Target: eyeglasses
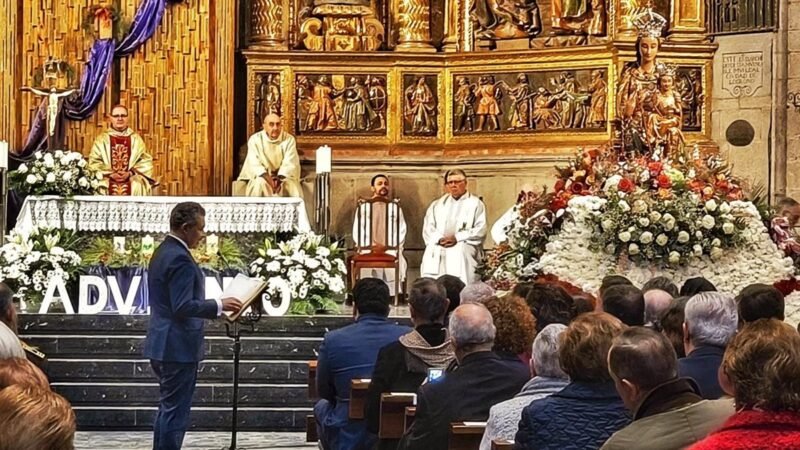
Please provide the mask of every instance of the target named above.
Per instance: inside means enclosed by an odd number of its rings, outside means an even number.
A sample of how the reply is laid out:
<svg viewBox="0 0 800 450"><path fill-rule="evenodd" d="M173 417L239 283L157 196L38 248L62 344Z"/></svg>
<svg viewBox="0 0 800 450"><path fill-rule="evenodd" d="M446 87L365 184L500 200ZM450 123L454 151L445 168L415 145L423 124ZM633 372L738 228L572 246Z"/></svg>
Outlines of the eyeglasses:
<svg viewBox="0 0 800 450"><path fill-rule="evenodd" d="M466 182L466 179L461 179L459 180L449 180L444 183L447 185L455 185Z"/></svg>
<svg viewBox="0 0 800 450"><path fill-rule="evenodd" d="M110 117L115 118L123 118L128 117L128 114L117 114Z"/></svg>

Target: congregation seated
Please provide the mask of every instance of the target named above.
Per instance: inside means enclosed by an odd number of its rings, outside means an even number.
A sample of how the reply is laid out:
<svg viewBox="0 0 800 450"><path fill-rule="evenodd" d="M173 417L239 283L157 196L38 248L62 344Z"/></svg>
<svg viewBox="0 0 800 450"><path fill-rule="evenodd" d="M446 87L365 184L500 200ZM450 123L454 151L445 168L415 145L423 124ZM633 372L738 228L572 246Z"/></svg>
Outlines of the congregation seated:
<svg viewBox="0 0 800 450"><path fill-rule="evenodd" d="M25 358L26 356L22 344L16 334L17 330L17 315L16 310L13 304L13 291L4 283L0 283L0 359L11 358Z"/></svg>
<svg viewBox="0 0 800 450"><path fill-rule="evenodd" d="M58 394L49 390L31 386L13 385L0 390L0 448L7 450L73 450L76 427L76 417L68 401Z"/></svg>
<svg viewBox="0 0 800 450"><path fill-rule="evenodd" d="M512 365L517 365L523 370L529 373L530 349L536 335L535 320L525 302L518 298L507 295L503 297L492 296L482 302L492 316L496 330L496 334L492 351L499 357Z"/></svg>
<svg viewBox="0 0 800 450"><path fill-rule="evenodd" d="M670 341L679 359L686 356L683 335L684 337L683 326L685 315L685 308L690 298L685 296L675 298L671 301L669 306L662 314L659 319L660 330Z"/></svg>
<svg viewBox="0 0 800 450"><path fill-rule="evenodd" d="M44 389L50 389L49 381L46 376L35 364L24 358L16 357L4 359L0 357L0 389L13 385L29 386Z"/></svg>
<svg viewBox="0 0 800 450"><path fill-rule="evenodd" d="M601 298L607 289L613 286L624 285L633 286L633 283L627 278L623 276L619 275L607 275L602 279L600 288L599 289L599 294Z"/></svg>
<svg viewBox="0 0 800 450"><path fill-rule="evenodd" d="M521 299L524 301L526 300L528 295L535 285L535 283L531 282L519 282L511 289L510 295Z"/></svg>
<svg viewBox="0 0 800 450"><path fill-rule="evenodd" d="M264 117L262 130L255 133L248 139L247 148L247 155L239 175L238 180L246 183L245 195L249 197L303 197L300 182L300 163L294 136L283 130L281 117L273 112Z"/></svg>
<svg viewBox="0 0 800 450"><path fill-rule="evenodd" d="M555 323L559 323L565 325L569 325L577 316L575 301L562 287L545 283L535 283L527 294L526 302L536 321L536 329L538 333L548 325Z"/></svg>
<svg viewBox="0 0 800 450"><path fill-rule="evenodd" d="M679 359L679 376L693 378L698 385L702 396L706 399L716 399L721 397L723 393L718 380L717 374L726 347L731 338L736 334L738 322L738 316L734 299L726 294L715 292L703 292L692 297L686 304L683 330L686 357Z"/></svg>
<svg viewBox="0 0 800 450"><path fill-rule="evenodd" d="M722 385L726 393L733 396L737 410L721 427L693 446L689 450L728 450L753 448L779 450L797 449L800 442L800 337L794 328L776 319L761 319L745 325L731 341L725 352L719 376Z"/></svg>
<svg viewBox="0 0 800 450"><path fill-rule="evenodd" d="M783 321L785 317L785 300L783 294L775 287L763 284L753 284L744 288L736 298L738 317L740 326L763 318L772 319Z"/></svg>
<svg viewBox="0 0 800 450"><path fill-rule="evenodd" d="M613 434L603 446L602 450L657 450L682 449L702 439L734 413L734 406L731 399L705 400L699 395L699 389L692 379L678 378L677 358L669 340L659 332L644 327L633 327L624 331L614 339L608 358L609 370L621 398L633 417L633 423Z"/></svg>
<svg viewBox="0 0 800 450"><path fill-rule="evenodd" d="M320 399L313 408L321 446L326 450L367 449L372 447L364 420L349 420L349 408L351 379L370 378L379 350L410 331L408 327L395 324L388 319L390 300L388 287L381 279L365 278L358 281L353 289L354 307L357 314L354 324L326 333L319 350L317 369L317 391Z"/></svg>
<svg viewBox="0 0 800 450"><path fill-rule="evenodd" d="M517 394L530 377L528 372L499 358L492 350L496 332L492 317L486 307L480 304L466 304L458 307L450 317L449 332L454 345L458 367L447 371L437 380L423 385L417 392L417 405L414 422L404 435L398 449L446 450L448 446L448 435L451 423L461 421L484 421L488 418L490 407Z"/></svg>
<svg viewBox="0 0 800 450"><path fill-rule="evenodd" d="M655 330L659 331L661 326L660 321L661 318L672 303L673 297L671 294L666 291L659 289L651 289L644 292L643 296L645 308L644 313L644 325Z"/></svg>
<svg viewBox="0 0 800 450"><path fill-rule="evenodd" d="M679 294L682 296L688 296L690 297L702 292L716 292L717 290L715 286L708 280L702 277L695 277L686 280L681 287Z"/></svg>
<svg viewBox="0 0 800 450"><path fill-rule="evenodd" d="M644 325L645 303L641 290L632 285L623 285L613 285L604 291L600 299L601 310L619 319L625 324L629 326L640 326Z"/></svg>
<svg viewBox="0 0 800 450"><path fill-rule="evenodd" d="M460 294L466 285L463 281L456 276L445 274L436 279L437 283L441 285L445 289L447 298L449 302L447 313L447 318L460 304Z"/></svg>
<svg viewBox="0 0 800 450"><path fill-rule="evenodd" d="M517 432L522 410L532 402L556 393L563 389L569 383L569 379L560 366L559 355L560 337L566 328L564 324L550 324L538 333L532 345L530 365L531 379L526 383L518 394L513 398L497 404L490 409L490 414L480 447L481 450L491 450L493 441L500 440L513 441Z"/></svg>
<svg viewBox="0 0 800 450"><path fill-rule="evenodd" d="M478 281L473 283L468 284L460 291L460 304L473 303L482 303L495 294L495 290L486 283Z"/></svg>
<svg viewBox="0 0 800 450"><path fill-rule="evenodd" d="M643 295L652 290L660 290L665 292L669 294L672 298L679 296L679 290L676 284L674 283L668 278L664 276L658 276L650 279L641 288Z"/></svg>
<svg viewBox="0 0 800 450"><path fill-rule="evenodd" d="M416 392L427 376L430 368L446 369L456 356L444 325L444 319L449 305L444 288L434 280L429 278L421 278L414 282L409 293L409 311L415 329L382 348L378 354L367 396L365 415L369 432L375 435L379 433L381 398L382 393ZM380 439L377 449L396 449L399 439Z"/></svg>
<svg viewBox="0 0 800 450"><path fill-rule="evenodd" d="M560 339L559 359L561 367L570 379L570 383L562 390L545 398L534 401L523 410L515 440L515 449L521 450L536 449L557 449L572 448L577 449L598 448L615 432L627 425L630 421L627 411L616 390L608 370L607 355L613 339L625 329L625 325L618 319L606 313L594 312L581 315L569 324Z"/></svg>

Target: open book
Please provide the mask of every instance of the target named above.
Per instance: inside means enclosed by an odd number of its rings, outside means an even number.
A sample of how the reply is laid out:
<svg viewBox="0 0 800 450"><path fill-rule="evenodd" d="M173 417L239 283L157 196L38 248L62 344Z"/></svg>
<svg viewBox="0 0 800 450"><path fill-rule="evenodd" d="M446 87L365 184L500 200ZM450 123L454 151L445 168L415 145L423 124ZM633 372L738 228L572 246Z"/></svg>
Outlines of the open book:
<svg viewBox="0 0 800 450"><path fill-rule="evenodd" d="M234 322L252 306L254 302L260 299L260 295L267 286L267 282L258 278L252 278L242 274L238 274L224 290L220 298L234 298L242 302L242 307L239 311L235 313L228 311L223 312L225 318L230 322Z"/></svg>

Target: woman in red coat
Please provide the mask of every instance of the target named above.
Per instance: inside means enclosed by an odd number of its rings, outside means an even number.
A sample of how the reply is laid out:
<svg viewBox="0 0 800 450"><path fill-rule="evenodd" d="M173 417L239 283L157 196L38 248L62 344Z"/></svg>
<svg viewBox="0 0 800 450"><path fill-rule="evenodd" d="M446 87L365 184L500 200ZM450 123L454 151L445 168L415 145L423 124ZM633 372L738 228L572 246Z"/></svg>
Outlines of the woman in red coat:
<svg viewBox="0 0 800 450"><path fill-rule="evenodd" d="M762 319L745 326L730 343L725 353L719 376L723 390L734 397L737 411L721 428L693 446L690 450L739 450L760 449L775 450L800 448L800 334L792 327L775 319Z"/></svg>

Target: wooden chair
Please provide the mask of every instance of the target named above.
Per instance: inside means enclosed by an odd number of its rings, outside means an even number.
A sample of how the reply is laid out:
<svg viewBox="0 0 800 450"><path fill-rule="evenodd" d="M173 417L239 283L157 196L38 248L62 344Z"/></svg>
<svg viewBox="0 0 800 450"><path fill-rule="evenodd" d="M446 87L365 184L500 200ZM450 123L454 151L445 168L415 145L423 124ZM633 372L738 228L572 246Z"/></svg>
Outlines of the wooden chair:
<svg viewBox="0 0 800 450"><path fill-rule="evenodd" d="M479 448L486 426L486 422L455 422L450 424L449 439L448 450L474 450Z"/></svg>
<svg viewBox="0 0 800 450"><path fill-rule="evenodd" d="M416 410L416 406L409 406L405 408L404 426L404 430L406 431L411 428L415 418Z"/></svg>
<svg viewBox="0 0 800 450"><path fill-rule="evenodd" d="M318 399L318 395L316 383L317 377L317 360L308 361L308 400L314 400Z"/></svg>
<svg viewBox="0 0 800 450"><path fill-rule="evenodd" d="M514 446L515 442L514 441L504 440L499 440L497 439L492 441L491 449L494 450L512 450Z"/></svg>
<svg viewBox="0 0 800 450"><path fill-rule="evenodd" d="M416 394L412 393L383 393L381 396L379 432L377 436L381 439L400 439L405 431L405 416L406 408L415 404L416 400Z"/></svg>
<svg viewBox="0 0 800 450"><path fill-rule="evenodd" d="M359 198L356 213L356 231L354 238L354 253L350 259L351 288L360 277L361 269L395 269L395 305L399 304L401 296L400 283L402 277L405 283L404 275L400 271L400 261L402 250L400 239L400 205L398 199L390 200L383 197L367 199ZM387 211L385 224L382 234L385 245L374 244L372 233L373 210L378 204ZM365 209L366 213L362 215L361 211ZM392 209L396 212L391 214ZM366 223L361 222L366 219Z"/></svg>
<svg viewBox="0 0 800 450"><path fill-rule="evenodd" d="M351 389L349 407L349 419L364 419L364 410L366 402L367 393L371 380L369 379L351 379Z"/></svg>

